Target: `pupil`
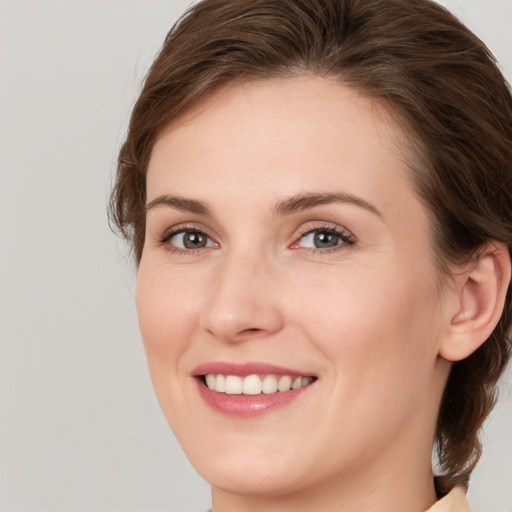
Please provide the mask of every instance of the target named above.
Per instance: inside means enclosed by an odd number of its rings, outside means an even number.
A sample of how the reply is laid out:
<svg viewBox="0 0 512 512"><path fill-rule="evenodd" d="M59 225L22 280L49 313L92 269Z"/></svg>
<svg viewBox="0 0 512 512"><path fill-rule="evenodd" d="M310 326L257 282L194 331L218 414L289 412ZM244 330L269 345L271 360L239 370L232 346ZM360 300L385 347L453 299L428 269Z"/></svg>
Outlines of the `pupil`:
<svg viewBox="0 0 512 512"><path fill-rule="evenodd" d="M315 246L318 248L324 248L333 247L338 244L338 236L332 233L326 232L319 232L315 234L314 239Z"/></svg>
<svg viewBox="0 0 512 512"><path fill-rule="evenodd" d="M194 249L200 247L204 247L206 243L206 237L199 233L193 232L185 233L184 240L184 246L187 248Z"/></svg>

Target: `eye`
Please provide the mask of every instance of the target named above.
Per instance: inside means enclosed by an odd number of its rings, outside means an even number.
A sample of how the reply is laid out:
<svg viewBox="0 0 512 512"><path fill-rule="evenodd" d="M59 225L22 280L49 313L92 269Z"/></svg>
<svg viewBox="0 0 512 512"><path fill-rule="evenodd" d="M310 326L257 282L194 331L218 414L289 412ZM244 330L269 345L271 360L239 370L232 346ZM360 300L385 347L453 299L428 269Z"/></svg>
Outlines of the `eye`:
<svg viewBox="0 0 512 512"><path fill-rule="evenodd" d="M185 252L212 247L217 247L217 244L204 233L196 229L179 229L181 230L168 232L162 239L161 243L169 246L171 250L176 250Z"/></svg>
<svg viewBox="0 0 512 512"><path fill-rule="evenodd" d="M312 229L304 233L296 243L291 248L303 248L319 250L331 250L356 243L353 236L345 230L332 227L324 227L320 228Z"/></svg>

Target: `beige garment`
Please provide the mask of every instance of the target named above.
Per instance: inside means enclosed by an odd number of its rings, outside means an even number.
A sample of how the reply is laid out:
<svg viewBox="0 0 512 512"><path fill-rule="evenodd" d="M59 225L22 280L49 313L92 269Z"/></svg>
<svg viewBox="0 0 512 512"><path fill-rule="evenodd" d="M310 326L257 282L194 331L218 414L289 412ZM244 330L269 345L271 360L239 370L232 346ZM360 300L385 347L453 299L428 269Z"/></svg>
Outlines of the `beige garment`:
<svg viewBox="0 0 512 512"><path fill-rule="evenodd" d="M430 508L427 512L471 512L466 496L464 489L461 487L455 487L450 493L440 500Z"/></svg>

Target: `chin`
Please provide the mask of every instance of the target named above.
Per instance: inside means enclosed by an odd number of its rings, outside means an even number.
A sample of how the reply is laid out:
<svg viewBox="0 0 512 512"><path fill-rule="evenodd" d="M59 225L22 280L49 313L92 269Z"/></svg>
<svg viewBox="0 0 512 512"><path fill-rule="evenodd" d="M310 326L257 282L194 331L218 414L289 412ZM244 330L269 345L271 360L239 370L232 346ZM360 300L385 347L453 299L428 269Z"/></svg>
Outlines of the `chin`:
<svg viewBox="0 0 512 512"><path fill-rule="evenodd" d="M235 494L276 496L286 494L291 491L298 485L304 485L310 472L300 455L300 450L294 449L279 449L279 443L263 442L258 443L257 438L243 440L230 440L227 434L224 439L219 439L217 443L213 442L198 451L198 444L191 441L189 447L185 440L179 439L191 463L199 474L215 488Z"/></svg>
<svg viewBox="0 0 512 512"><path fill-rule="evenodd" d="M287 494L304 484L304 475L296 474L288 468L276 467L267 461L250 461L245 458L240 461L240 457L236 462L225 461L209 464L201 463L194 466L202 477L210 483L212 487L233 494L274 497Z"/></svg>

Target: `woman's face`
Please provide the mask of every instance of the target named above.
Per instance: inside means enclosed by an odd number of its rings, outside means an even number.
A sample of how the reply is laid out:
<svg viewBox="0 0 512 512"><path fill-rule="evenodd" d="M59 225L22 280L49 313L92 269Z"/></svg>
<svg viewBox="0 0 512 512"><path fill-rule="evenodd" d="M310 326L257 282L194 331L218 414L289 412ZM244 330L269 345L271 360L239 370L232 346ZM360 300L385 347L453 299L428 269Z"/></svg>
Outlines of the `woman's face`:
<svg viewBox="0 0 512 512"><path fill-rule="evenodd" d="M147 176L147 234L138 276L137 303L140 325L156 394L169 423L194 466L214 487L228 492L280 494L348 479L397 479L402 482L428 468L439 398L446 378L446 367L437 355L445 324L444 300L437 280L427 212L413 190L406 165L393 142L401 136L382 108L350 88L322 78L305 76L286 80L234 85L220 90L171 125L155 144Z"/></svg>

